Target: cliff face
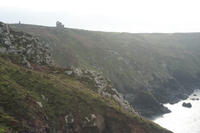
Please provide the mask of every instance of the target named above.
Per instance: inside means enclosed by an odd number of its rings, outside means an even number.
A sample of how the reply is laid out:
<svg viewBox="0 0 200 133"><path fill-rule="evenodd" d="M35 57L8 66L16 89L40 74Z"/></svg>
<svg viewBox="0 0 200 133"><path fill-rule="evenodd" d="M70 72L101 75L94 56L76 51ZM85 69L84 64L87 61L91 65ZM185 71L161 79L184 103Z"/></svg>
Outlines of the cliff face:
<svg viewBox="0 0 200 133"><path fill-rule="evenodd" d="M200 80L200 45L199 47L200 39L200 33L176 34L140 34L118 33L97 32L91 31L72 29L65 28L61 32L54 27L49 27L29 25L12 25L12 27L19 31L25 31L39 37L49 43L50 47L53 49L52 53L56 63L62 66L77 66L81 68L87 68L97 71L103 72L103 75L109 78L112 82L117 90L122 93L127 100L131 103L135 110L144 116L150 116L168 112L161 104L168 102L173 103L185 98L196 88L199 87ZM143 104L141 107L141 103L151 103L149 104Z"/></svg>
<svg viewBox="0 0 200 133"><path fill-rule="evenodd" d="M129 133L170 133L170 132L156 124L138 115L129 104L122 96L112 85L109 79L103 77L100 73L86 69L74 68L67 68L57 67L52 64L52 60L49 48L45 43L41 43L38 39L24 32L17 32L9 28L8 25L1 23L0 28L0 47L1 51L0 60L0 132L3 133L120 133L124 132Z"/></svg>

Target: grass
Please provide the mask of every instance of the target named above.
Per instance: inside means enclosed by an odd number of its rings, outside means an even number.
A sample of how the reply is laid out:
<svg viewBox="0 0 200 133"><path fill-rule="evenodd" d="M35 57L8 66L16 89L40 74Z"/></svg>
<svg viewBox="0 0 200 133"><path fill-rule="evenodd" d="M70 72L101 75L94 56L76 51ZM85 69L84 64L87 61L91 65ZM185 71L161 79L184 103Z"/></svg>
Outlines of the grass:
<svg viewBox="0 0 200 133"><path fill-rule="evenodd" d="M84 124L85 118L91 114L95 114L104 118L104 122L109 124L107 128L113 132L117 130L116 125L120 126L123 129L130 129L129 125L133 122L140 124L137 128L147 129L149 133L154 131L165 131L165 130L149 121L137 115L137 114L128 112L116 102L111 99L103 97L95 92L92 88L88 88L88 85L72 77L60 74L49 74L26 69L13 64L1 58L0 59L0 118L0 132L4 133L9 132L14 132L36 131L40 129L35 122L38 121L43 125L48 125L51 131L57 131L61 129L64 131L67 130L64 118L67 114L73 114L75 121L75 126L80 126ZM36 103L41 102L43 106L42 108ZM41 96L45 96L45 99Z"/></svg>

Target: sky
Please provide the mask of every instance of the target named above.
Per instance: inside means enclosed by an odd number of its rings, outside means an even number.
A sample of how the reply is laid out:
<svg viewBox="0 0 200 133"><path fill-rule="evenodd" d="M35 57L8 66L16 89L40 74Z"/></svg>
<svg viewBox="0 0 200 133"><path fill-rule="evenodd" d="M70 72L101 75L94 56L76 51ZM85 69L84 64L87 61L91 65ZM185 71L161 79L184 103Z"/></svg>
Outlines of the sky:
<svg viewBox="0 0 200 133"><path fill-rule="evenodd" d="M136 33L144 33L160 32L164 33L183 32L200 32L200 15L199 17L200 9L200 0L0 0L0 21L8 23L17 23L21 20L21 23L42 25L51 26L55 26L56 21L61 21L65 26L65 27L99 31L129 32Z"/></svg>

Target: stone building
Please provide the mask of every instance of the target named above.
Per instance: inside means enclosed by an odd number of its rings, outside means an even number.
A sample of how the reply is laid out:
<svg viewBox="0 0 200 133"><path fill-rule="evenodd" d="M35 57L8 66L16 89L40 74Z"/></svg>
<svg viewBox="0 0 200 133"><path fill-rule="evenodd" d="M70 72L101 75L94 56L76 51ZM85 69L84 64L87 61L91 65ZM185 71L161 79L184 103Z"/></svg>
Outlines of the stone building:
<svg viewBox="0 0 200 133"><path fill-rule="evenodd" d="M59 29L64 29L64 26L61 22L57 21L56 23L56 27Z"/></svg>

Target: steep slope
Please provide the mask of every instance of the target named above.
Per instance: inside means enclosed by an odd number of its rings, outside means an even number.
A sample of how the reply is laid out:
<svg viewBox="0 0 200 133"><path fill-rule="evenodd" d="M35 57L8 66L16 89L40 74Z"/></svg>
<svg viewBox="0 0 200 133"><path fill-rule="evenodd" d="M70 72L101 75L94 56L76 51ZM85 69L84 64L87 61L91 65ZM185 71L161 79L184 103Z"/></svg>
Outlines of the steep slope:
<svg viewBox="0 0 200 133"><path fill-rule="evenodd" d="M98 71L102 71L105 76L109 77L118 91L120 91L138 112L145 116L150 116L161 113L168 112L160 103L164 103L168 102L173 103L185 98L197 87L199 87L200 79L200 45L199 47L200 39L200 33L166 34L140 34L118 33L97 32L91 31L72 29L64 28L66 29L58 29L54 27L49 27L29 25L22 25L12 25L16 30L25 31L39 37L48 42L53 50L53 56L57 64L64 66L72 65L75 66L93 69Z"/></svg>
<svg viewBox="0 0 200 133"><path fill-rule="evenodd" d="M163 133L167 131L137 115L137 114L127 112L122 106L113 100L103 97L81 82L71 77L61 74L47 74L33 71L21 68L0 58L1 65L0 70L0 130L2 133L10 131L11 132L18 132L22 133L29 132L45 133L52 132L61 132L86 133L90 132L117 133L125 132L130 133L134 132L143 133Z"/></svg>
<svg viewBox="0 0 200 133"><path fill-rule="evenodd" d="M120 133L124 132L129 133L170 133L170 132L142 117L137 114L112 86L109 80L100 76L100 74L93 71L73 68L62 68L53 66L50 54L47 46L28 34L23 32L17 32L11 29L5 24L1 23L0 28L0 44L1 48L0 63L0 133ZM28 35L32 41L28 42L26 40ZM40 50L46 50L41 53ZM30 52L26 51L30 48ZM25 59L27 63L23 63Z"/></svg>

